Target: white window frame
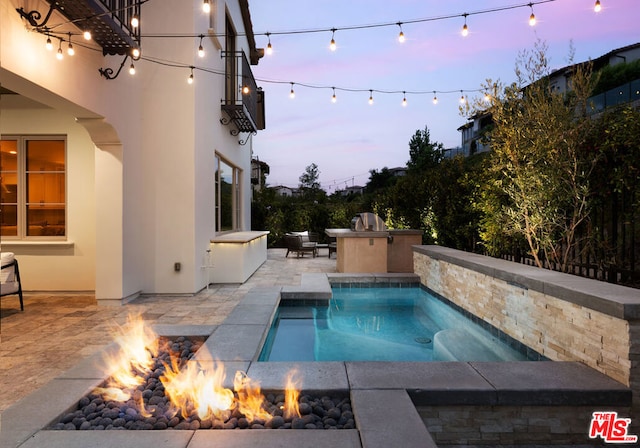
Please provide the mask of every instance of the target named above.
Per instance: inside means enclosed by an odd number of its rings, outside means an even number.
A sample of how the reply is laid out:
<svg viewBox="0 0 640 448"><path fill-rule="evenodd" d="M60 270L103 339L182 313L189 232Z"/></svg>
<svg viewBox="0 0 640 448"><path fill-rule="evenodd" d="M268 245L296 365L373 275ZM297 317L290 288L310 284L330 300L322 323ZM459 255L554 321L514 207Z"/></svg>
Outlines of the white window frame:
<svg viewBox="0 0 640 448"><path fill-rule="evenodd" d="M16 140L18 149L17 160L17 235L13 236L6 235L2 235L2 239L8 242L25 241L66 241L68 237L68 214L69 210L68 195L68 144L66 135L52 134L48 134L44 135L38 134L31 135L27 134L7 134L0 136L0 140ZM27 141L51 140L64 142L64 208L65 212L64 225L64 235L54 235L32 236L27 236L27 207L28 203L27 192Z"/></svg>
<svg viewBox="0 0 640 448"><path fill-rule="evenodd" d="M222 229L222 187L221 183L223 176L214 174L215 190L215 230L216 234L220 234L236 232L240 230L241 217L240 215L241 211L242 185L241 180L242 170L230 162L218 153L215 153L215 168L216 174L220 169L221 163L231 168L231 202L232 223L230 229Z"/></svg>

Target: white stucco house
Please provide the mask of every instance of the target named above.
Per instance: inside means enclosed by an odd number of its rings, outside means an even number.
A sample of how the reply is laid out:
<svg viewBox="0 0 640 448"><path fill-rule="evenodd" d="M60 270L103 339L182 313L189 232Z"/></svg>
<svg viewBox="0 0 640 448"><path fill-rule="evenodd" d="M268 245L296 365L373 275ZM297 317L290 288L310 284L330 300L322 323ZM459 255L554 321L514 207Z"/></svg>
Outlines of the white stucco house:
<svg viewBox="0 0 640 448"><path fill-rule="evenodd" d="M266 259L266 233L250 229L252 137L264 126L264 98L250 71L264 53L256 48L247 0L205 0L212 11L203 12L203 0L174 1L170 0L3 0L0 4L0 48L1 220L1 251L14 253L19 260L23 287L27 291L94 291L100 304L121 304L141 294L194 294L213 282L243 283ZM92 32L91 41L82 38L85 31ZM139 19L138 27L131 26L132 17ZM71 44L76 54L66 54ZM53 49L45 48L50 39ZM197 53L201 45L204 57Z"/></svg>

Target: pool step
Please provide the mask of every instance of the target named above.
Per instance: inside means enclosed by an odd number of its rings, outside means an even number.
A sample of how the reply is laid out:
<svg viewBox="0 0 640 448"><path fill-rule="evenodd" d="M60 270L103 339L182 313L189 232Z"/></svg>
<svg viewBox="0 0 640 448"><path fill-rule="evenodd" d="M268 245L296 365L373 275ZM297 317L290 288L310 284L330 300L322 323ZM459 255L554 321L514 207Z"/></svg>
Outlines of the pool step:
<svg viewBox="0 0 640 448"><path fill-rule="evenodd" d="M439 331L434 335L433 346L433 353L434 361L497 361L501 360L500 355L496 352L482 340L475 337L467 331L461 328L451 328Z"/></svg>

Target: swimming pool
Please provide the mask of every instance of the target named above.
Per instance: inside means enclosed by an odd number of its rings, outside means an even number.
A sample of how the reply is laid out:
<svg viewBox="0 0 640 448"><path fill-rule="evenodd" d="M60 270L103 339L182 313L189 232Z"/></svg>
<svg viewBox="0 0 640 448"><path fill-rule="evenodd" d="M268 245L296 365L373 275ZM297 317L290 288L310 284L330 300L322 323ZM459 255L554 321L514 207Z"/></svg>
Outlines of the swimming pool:
<svg viewBox="0 0 640 448"><path fill-rule="evenodd" d="M332 288L333 298L325 304L294 303L289 301L280 304L258 361L511 361L532 359L522 349L518 350L493 331L484 328L418 286L410 287L405 285L401 288L385 287Z"/></svg>

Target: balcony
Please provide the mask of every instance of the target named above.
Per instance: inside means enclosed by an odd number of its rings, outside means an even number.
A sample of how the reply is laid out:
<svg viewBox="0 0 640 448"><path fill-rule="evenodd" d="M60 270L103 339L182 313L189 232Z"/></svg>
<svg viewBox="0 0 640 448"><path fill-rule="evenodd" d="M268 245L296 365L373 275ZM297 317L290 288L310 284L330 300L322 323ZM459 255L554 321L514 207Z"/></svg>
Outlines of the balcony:
<svg viewBox="0 0 640 448"><path fill-rule="evenodd" d="M257 86L251 70L250 65L244 52L223 52L222 56L225 60L225 97L222 101L222 110L228 118L220 119L224 125L232 123L235 127L231 132L233 136L242 133L255 133L259 130L265 129L264 98L264 92Z"/></svg>
<svg viewBox="0 0 640 448"><path fill-rule="evenodd" d="M132 48L140 48L140 27L133 29L131 25L131 18L135 15L140 19L140 0L47 0L53 9L57 10L75 24L79 29L90 31L95 42L102 47L104 55L122 55L129 54Z"/></svg>

